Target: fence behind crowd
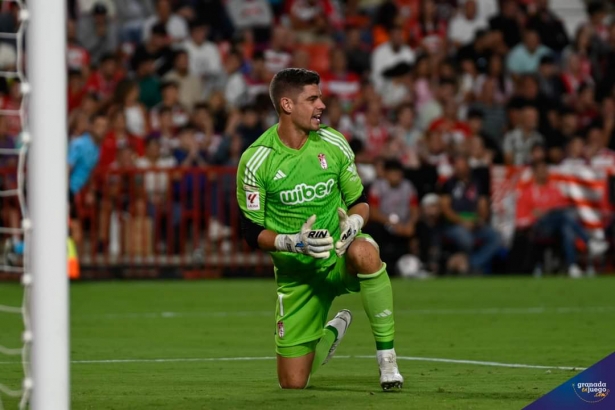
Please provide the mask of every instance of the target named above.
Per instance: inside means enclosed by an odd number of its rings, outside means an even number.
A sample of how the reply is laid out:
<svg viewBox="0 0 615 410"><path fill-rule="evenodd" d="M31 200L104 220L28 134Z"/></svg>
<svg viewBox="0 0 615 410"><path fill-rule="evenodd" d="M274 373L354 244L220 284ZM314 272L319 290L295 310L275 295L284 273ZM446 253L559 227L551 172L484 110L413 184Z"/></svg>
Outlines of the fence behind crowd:
<svg viewBox="0 0 615 410"><path fill-rule="evenodd" d="M236 167L207 167L203 168L182 168L112 169L97 172L87 186L73 198L70 227L78 252L83 278L200 278L238 276L271 276L272 264L265 253L251 250L241 237L239 210L235 198L236 180ZM551 168L551 174L576 209L583 224L594 235L604 237L604 229L612 223L615 200L615 168L594 168L584 165L567 165ZM517 225L516 200L519 190L532 181L531 169L523 167L492 166L489 181L491 196L492 224L501 234L505 244L510 246ZM20 212L17 201L4 196L0 201L3 248L15 241L19 230ZM0 168L0 183L3 189L10 189L17 184L14 169Z"/></svg>

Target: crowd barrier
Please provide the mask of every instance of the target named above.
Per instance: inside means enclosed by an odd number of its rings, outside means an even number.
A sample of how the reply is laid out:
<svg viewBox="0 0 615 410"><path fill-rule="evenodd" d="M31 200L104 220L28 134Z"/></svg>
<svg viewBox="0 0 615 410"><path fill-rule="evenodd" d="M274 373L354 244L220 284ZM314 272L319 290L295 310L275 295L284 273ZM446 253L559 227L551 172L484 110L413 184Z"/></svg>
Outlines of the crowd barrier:
<svg viewBox="0 0 615 410"><path fill-rule="evenodd" d="M236 180L236 167L206 167L202 168L188 168L112 169L96 172L91 181L75 198L74 211L82 235L76 239L83 278L146 277L193 278L231 276L272 276L272 267L269 257L263 252L251 250L241 237L239 211L235 198ZM595 170L587 166L577 167L556 167L552 169L553 176L562 184L563 190L577 208L588 229L599 229L609 223L615 201L615 179L613 170ZM505 243L510 243L515 230L515 201L517 191L532 180L529 168L493 166L489 172L493 225L502 234ZM21 216L16 196L0 196L1 226L7 228L19 223ZM0 183L2 192L17 189L15 169L0 168ZM0 230L3 245L10 236L7 231Z"/></svg>

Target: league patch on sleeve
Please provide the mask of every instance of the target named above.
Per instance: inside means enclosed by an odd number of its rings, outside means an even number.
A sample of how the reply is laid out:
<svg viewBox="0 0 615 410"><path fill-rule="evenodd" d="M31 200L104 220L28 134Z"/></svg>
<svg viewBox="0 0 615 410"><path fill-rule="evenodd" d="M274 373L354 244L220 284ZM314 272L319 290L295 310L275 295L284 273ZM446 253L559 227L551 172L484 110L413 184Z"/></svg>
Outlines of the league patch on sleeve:
<svg viewBox="0 0 615 410"><path fill-rule="evenodd" d="M246 194L246 205L248 210L260 210L260 193L258 192L251 192L247 191Z"/></svg>

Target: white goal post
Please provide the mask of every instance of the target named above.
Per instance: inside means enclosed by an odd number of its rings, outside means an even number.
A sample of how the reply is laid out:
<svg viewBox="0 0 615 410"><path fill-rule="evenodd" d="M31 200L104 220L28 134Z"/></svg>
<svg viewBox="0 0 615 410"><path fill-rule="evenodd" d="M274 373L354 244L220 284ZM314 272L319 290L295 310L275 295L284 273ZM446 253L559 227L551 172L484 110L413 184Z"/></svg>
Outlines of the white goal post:
<svg viewBox="0 0 615 410"><path fill-rule="evenodd" d="M66 43L66 0L28 0L27 5L30 13L27 35L27 77L31 86L28 116L32 141L29 152L27 193L31 219L32 237L29 254L32 278L31 311L33 328L31 365L32 385L31 408L35 410L68 410L70 406L69 383L69 350L67 248L68 215L67 210L67 178Z"/></svg>

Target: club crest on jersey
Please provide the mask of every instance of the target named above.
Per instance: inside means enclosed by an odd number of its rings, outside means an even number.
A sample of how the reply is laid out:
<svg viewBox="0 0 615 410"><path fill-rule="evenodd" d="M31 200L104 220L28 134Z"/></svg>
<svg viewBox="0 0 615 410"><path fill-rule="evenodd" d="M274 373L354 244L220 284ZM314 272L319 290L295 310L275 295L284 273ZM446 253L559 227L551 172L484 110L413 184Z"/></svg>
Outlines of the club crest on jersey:
<svg viewBox="0 0 615 410"><path fill-rule="evenodd" d="M328 167L328 165L326 159L325 154L321 153L317 155L319 156L318 157L319 161L322 168L323 169L327 169Z"/></svg>

